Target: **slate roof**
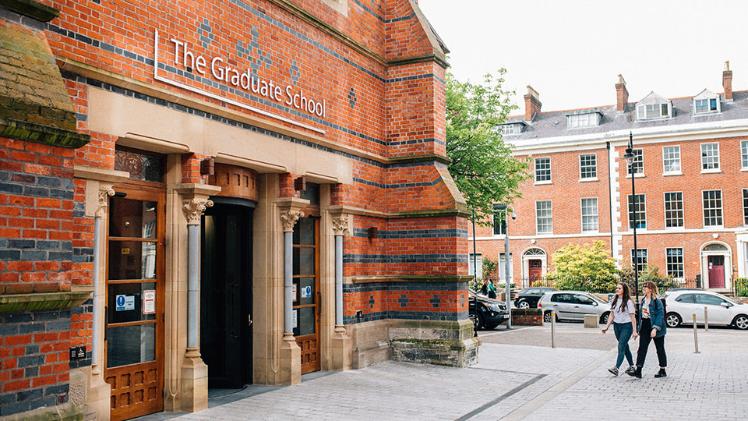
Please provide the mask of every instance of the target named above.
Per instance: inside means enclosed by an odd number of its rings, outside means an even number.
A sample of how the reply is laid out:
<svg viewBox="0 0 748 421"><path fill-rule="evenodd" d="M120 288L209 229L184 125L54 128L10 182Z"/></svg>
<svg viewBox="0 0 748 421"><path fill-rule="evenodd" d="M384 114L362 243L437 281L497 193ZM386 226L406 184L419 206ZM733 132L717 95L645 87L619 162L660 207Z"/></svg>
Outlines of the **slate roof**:
<svg viewBox="0 0 748 421"><path fill-rule="evenodd" d="M572 110L552 111L538 113L532 122L524 122L522 116L512 116L508 118L507 124L516 123L527 123L521 134L504 136L506 140L511 143L527 140L601 133L620 130L629 130L645 128L673 126L674 131L680 125L708 122L715 122L742 119L748 119L748 91L733 91L733 102L721 102L721 113L693 115L693 97L677 98L671 99L673 106L673 114L672 118L660 120L640 121L636 120L636 103L629 103L625 113L618 113L613 105ZM597 112L601 113L600 125L593 127L568 129L566 116L572 114L579 114L586 112ZM524 144L528 142L518 142Z"/></svg>

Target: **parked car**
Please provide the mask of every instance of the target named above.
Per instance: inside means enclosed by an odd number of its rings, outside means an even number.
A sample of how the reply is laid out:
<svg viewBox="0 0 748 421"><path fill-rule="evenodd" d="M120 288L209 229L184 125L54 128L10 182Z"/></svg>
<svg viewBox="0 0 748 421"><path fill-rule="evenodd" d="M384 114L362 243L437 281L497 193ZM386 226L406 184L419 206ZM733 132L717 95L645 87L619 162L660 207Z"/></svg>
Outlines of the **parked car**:
<svg viewBox="0 0 748 421"><path fill-rule="evenodd" d="M520 291L514 303L516 307L522 309L537 308L538 303L543 295L547 292L554 291L558 291L554 288L548 287L529 287L531 288L526 288Z"/></svg>
<svg viewBox="0 0 748 421"><path fill-rule="evenodd" d="M481 295L471 290L469 292L469 317L473 320L474 326L476 330L485 329L493 329L509 318L509 313L504 302Z"/></svg>
<svg viewBox="0 0 748 421"><path fill-rule="evenodd" d="M610 308L610 304L605 302L594 295L587 292L579 291L551 291L544 294L540 300L538 307L543 309L544 321L551 322L551 317L552 309L556 314L556 320L576 320L583 321L586 314L596 314L601 324L607 323Z"/></svg>
<svg viewBox="0 0 748 421"><path fill-rule="evenodd" d="M706 306L709 325L733 326L742 330L748 330L748 304L740 304L720 294L714 292L701 290L670 290L666 295L666 322L669 327L676 327L682 324L693 324L693 314L696 314L696 324L704 323L704 309Z"/></svg>

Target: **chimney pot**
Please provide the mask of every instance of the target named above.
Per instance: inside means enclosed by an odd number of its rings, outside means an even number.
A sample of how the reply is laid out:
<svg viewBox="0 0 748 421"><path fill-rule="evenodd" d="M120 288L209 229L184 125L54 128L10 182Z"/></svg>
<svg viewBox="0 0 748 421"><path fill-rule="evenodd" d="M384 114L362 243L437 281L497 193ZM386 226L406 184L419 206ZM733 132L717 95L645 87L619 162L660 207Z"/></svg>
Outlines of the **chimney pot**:
<svg viewBox="0 0 748 421"><path fill-rule="evenodd" d="M618 82L615 84L617 100L616 105L616 112L625 112L628 102L629 95L628 91L626 87L626 83L622 75L620 73L618 76Z"/></svg>
<svg viewBox="0 0 748 421"><path fill-rule="evenodd" d="M722 76L722 81L724 96L725 101L729 102L733 101L732 78L732 71L730 70L730 66L729 61L725 61L725 65Z"/></svg>
<svg viewBox="0 0 748 421"><path fill-rule="evenodd" d="M537 114L541 112L542 104L539 99L539 93L529 85L527 87L527 93L524 97L525 105L525 113L524 117L525 121L532 121Z"/></svg>

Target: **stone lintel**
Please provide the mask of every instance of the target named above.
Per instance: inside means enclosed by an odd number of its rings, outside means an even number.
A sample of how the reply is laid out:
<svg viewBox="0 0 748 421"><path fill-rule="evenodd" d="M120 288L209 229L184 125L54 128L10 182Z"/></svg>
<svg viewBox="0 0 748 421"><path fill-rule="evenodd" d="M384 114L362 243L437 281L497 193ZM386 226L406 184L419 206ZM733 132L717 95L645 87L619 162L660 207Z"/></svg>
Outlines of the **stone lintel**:
<svg viewBox="0 0 748 421"><path fill-rule="evenodd" d="M119 183L129 181L129 173L125 171L112 170L86 166L74 166L74 176L77 178L103 182L108 183Z"/></svg>
<svg viewBox="0 0 748 421"><path fill-rule="evenodd" d="M90 140L90 136L86 134L82 134L49 126L10 119L0 119L0 136L15 139L61 147L70 148L76 148L86 145Z"/></svg>

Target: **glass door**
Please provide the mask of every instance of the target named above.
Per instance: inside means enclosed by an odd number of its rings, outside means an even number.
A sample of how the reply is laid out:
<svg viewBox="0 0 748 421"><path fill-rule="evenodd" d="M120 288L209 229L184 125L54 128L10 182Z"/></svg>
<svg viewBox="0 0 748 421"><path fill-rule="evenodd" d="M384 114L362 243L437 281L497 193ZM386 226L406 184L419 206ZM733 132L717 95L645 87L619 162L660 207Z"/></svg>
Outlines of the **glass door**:
<svg viewBox="0 0 748 421"><path fill-rule="evenodd" d="M152 192L144 190L117 190L125 194L110 199L109 216L106 304L105 355L106 360L105 379L111 386L111 416L113 420L126 419L163 410L163 291L164 197L162 192Z"/></svg>
<svg viewBox="0 0 748 421"><path fill-rule="evenodd" d="M315 217L300 218L294 229L293 238L293 278L295 294L293 310L293 332L301 351L301 359L302 373L306 373L320 370L319 343L319 219Z"/></svg>

